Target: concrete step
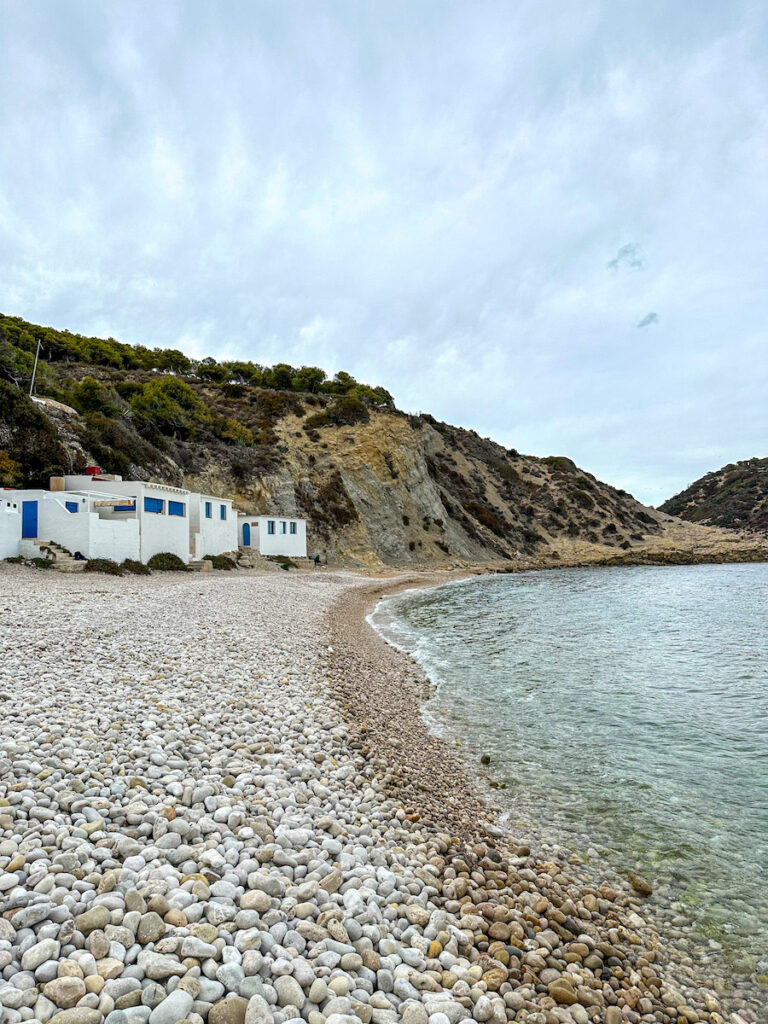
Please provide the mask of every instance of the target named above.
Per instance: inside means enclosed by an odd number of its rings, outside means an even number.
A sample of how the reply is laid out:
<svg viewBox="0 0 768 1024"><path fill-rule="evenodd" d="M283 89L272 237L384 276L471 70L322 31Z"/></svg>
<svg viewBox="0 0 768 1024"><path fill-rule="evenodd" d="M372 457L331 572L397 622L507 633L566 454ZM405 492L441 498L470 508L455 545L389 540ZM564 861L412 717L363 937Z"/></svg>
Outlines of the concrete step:
<svg viewBox="0 0 768 1024"><path fill-rule="evenodd" d="M213 572L213 565L211 561L206 559L201 560L194 560L189 562L189 568L195 571L202 572Z"/></svg>
<svg viewBox="0 0 768 1024"><path fill-rule="evenodd" d="M76 560L68 550L56 542L50 541L37 541L36 545L41 552L42 557L50 557L54 562L54 570L61 572L82 572L86 564L86 560Z"/></svg>

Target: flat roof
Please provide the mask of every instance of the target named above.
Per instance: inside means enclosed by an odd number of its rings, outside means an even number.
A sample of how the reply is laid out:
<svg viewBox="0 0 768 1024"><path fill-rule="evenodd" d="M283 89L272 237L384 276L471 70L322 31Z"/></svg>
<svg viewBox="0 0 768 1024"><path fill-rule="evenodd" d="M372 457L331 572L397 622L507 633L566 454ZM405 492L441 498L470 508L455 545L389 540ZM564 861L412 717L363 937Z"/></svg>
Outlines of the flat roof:
<svg viewBox="0 0 768 1024"><path fill-rule="evenodd" d="M252 514L239 512L238 514L238 518L258 519L282 519L300 521L307 521L305 517L292 514L281 513Z"/></svg>

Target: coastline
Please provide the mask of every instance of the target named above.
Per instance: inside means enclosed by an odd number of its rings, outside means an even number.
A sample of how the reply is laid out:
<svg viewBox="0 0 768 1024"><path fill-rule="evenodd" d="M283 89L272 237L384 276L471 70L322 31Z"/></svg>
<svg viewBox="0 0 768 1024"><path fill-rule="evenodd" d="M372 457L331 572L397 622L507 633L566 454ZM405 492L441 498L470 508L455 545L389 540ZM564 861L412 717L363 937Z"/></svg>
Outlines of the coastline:
<svg viewBox="0 0 768 1024"><path fill-rule="evenodd" d="M693 967L684 941L680 949L674 944L683 937L666 934L668 922L655 920L653 909L614 868L603 861L584 866L570 851L542 839L547 829L525 823L523 835L516 835L514 826L499 824L510 812L494 802L494 792L483 785L480 768L440 735L432 731L423 711L436 686L418 660L379 633L370 618L380 601L405 591L425 590L457 583L488 573L475 572L462 575L444 574L439 578L418 574L344 592L329 614L329 628L338 665L331 677L337 697L342 702L369 750L377 750L373 765L390 769L390 791L411 818L430 831L450 827L466 847L489 841L510 856L533 853L539 864L553 849L570 862L562 869L572 887L586 891L593 885L612 886L620 905L623 899L636 929L641 919L652 936L647 942L657 951L669 985L683 989L702 1020L718 1021L722 1010L734 1022L751 1019L742 999L713 977L703 975L701 966ZM361 662L369 667L365 691L351 682L361 671ZM677 1019L693 1021L691 1006ZM724 963L718 975L722 979L728 974ZM552 565L547 568L568 568L577 566Z"/></svg>

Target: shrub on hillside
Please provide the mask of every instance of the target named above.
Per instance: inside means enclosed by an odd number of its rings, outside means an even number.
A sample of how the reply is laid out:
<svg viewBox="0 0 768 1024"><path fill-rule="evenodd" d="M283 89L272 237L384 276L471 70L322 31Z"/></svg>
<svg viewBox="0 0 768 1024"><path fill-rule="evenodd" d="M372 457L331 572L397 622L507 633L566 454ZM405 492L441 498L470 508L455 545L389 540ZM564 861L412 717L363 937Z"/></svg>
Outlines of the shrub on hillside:
<svg viewBox="0 0 768 1024"><path fill-rule="evenodd" d="M66 461L65 454L54 425L27 396L11 385L0 380L0 421L5 429L3 447L9 460L23 467L23 484L27 486L48 486L48 478L53 475L61 475Z"/></svg>
<svg viewBox="0 0 768 1024"><path fill-rule="evenodd" d="M152 380L145 384L142 393L131 398L131 405L135 415L163 434L186 439L193 437L198 426L211 423L211 415L207 407L192 387L175 377L163 377L165 378Z"/></svg>
<svg viewBox="0 0 768 1024"><path fill-rule="evenodd" d="M29 564L40 569L48 569L52 568L54 564L53 560L41 557L34 557L29 560Z"/></svg>
<svg viewBox="0 0 768 1024"><path fill-rule="evenodd" d="M189 571L187 565L175 554L168 552L164 552L153 555L148 561L147 565L151 570L168 571Z"/></svg>
<svg viewBox="0 0 768 1024"><path fill-rule="evenodd" d="M370 413L367 405L359 398L353 395L345 395L338 398L329 406L321 412L316 413L306 419L303 425L303 430L310 431L326 426L332 426L353 425L360 422L367 422L370 418Z"/></svg>
<svg viewBox="0 0 768 1024"><path fill-rule="evenodd" d="M0 486L13 488L20 486L23 481L23 469L20 463L10 458L6 451L0 450Z"/></svg>
<svg viewBox="0 0 768 1024"><path fill-rule="evenodd" d="M254 439L252 431L234 419L228 418L224 423L221 432L221 438L233 444L241 445L247 447L253 445Z"/></svg>
<svg viewBox="0 0 768 1024"><path fill-rule="evenodd" d="M121 566L113 560L106 558L92 558L87 561L84 568L84 572L110 574L108 575L123 576L123 570Z"/></svg>

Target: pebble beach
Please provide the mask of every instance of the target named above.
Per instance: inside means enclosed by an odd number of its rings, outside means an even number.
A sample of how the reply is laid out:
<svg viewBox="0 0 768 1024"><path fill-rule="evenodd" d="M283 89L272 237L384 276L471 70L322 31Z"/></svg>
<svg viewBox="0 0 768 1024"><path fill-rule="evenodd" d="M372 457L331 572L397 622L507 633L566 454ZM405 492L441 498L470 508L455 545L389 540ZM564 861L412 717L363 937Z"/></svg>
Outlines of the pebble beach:
<svg viewBox="0 0 768 1024"><path fill-rule="evenodd" d="M178 574L131 578L55 574L2 564L0 599L0 1021L63 1024L327 1024L448 1024L525 1021L531 1024L744 1024L758 1019L747 1004L726 1003L718 986L659 933L646 909L647 882L590 875L568 851L507 834L498 824L497 811L476 785L466 762L427 728L420 709L430 686L416 664L377 637L364 618L382 593L420 582L413 577L382 581L326 572Z"/></svg>

